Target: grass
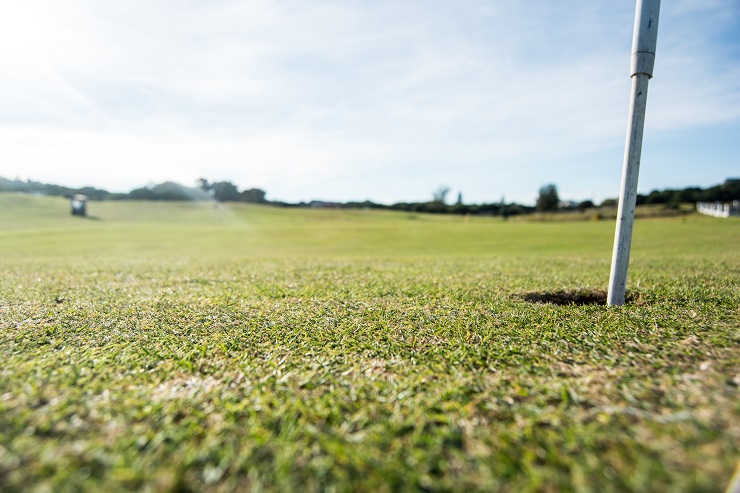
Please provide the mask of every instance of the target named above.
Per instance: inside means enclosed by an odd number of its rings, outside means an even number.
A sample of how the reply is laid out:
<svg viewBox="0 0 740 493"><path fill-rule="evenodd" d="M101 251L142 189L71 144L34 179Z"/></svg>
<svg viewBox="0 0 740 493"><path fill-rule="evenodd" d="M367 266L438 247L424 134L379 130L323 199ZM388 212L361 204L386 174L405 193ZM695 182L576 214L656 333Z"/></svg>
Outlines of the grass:
<svg viewBox="0 0 740 493"><path fill-rule="evenodd" d="M740 222L695 216L641 220L636 224L629 284L632 302L621 308L598 305L599 293L607 284L614 224L610 222L534 223L369 211L291 210L255 206L110 202L88 204L94 219L72 218L61 199L1 194L0 209L0 491L235 491L462 491L723 491L740 458L740 330Z"/></svg>

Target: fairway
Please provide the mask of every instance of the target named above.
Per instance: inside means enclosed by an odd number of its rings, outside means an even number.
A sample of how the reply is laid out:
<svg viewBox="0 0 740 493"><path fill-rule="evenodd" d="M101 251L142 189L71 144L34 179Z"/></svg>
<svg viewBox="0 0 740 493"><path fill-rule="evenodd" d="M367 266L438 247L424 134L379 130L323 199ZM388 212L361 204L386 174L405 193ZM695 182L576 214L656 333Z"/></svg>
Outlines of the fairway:
<svg viewBox="0 0 740 493"><path fill-rule="evenodd" d="M635 226L628 286L629 303L622 308L578 301L601 300L608 281L614 231L613 221L539 222L366 210L296 209L234 204L113 201L88 203L89 219L72 217L65 199L0 193L0 491L10 491L454 491L724 491L740 459L740 220L698 216L638 220Z"/></svg>

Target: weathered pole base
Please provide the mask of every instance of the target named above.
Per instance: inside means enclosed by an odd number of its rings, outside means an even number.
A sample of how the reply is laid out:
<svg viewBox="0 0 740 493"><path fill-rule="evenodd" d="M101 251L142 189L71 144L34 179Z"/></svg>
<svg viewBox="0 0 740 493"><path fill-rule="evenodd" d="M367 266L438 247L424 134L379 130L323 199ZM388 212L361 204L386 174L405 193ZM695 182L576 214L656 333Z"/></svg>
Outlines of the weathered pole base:
<svg viewBox="0 0 740 493"><path fill-rule="evenodd" d="M626 287L628 267L633 230L641 151L649 76L644 74L637 74L632 79L632 92L628 124L628 132L626 144L614 244L607 301L608 305L623 305L626 297Z"/></svg>

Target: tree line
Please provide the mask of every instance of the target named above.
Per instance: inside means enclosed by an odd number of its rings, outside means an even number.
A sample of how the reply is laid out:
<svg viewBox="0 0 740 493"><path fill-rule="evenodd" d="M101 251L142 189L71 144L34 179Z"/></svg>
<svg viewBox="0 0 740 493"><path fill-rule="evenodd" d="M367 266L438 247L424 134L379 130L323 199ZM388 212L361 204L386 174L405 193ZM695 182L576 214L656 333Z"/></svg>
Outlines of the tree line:
<svg viewBox="0 0 740 493"><path fill-rule="evenodd" d="M637 194L637 205L650 204L665 204L671 206L676 206L681 203L712 202L730 202L736 200L740 200L740 179L727 179L724 183L704 189L697 187L690 187L683 189L674 190L670 189L660 190L655 190L646 195Z"/></svg>
<svg viewBox="0 0 740 493"><path fill-rule="evenodd" d="M450 189L443 186L434 191L431 200L419 202L400 202L389 205L369 201L331 202L317 201L293 203L267 200L266 192L258 188L240 190L236 185L229 181L219 181L211 182L204 178L199 179L193 188L169 181L135 189L127 193L113 193L93 187L72 188L28 180L0 178L0 192L17 192L70 197L75 194L83 194L92 200L202 201L237 202L264 204L286 207L323 207L355 209L359 208L384 209L423 213L490 215L510 216L529 213L535 211L547 212L551 211L594 208L596 204L589 200L577 203L564 203L559 200L556 184L547 184L540 188L535 206L504 202L503 198L497 202L474 204L464 204L460 192L455 203L448 204L446 199ZM703 189L698 187L679 189L654 190L648 194L637 194L637 204L663 204L669 207L677 207L680 203L740 201L740 179L728 179L722 184ZM599 206L616 206L616 199L605 199Z"/></svg>
<svg viewBox="0 0 740 493"><path fill-rule="evenodd" d="M740 179L728 179L722 184L703 189L698 187L690 187L682 189L674 189L654 190L647 194L636 194L636 205L663 205L669 208L676 208L683 203L710 202L728 202L740 200ZM566 204L560 201L555 184L548 184L540 188L538 197L535 207L537 211L545 212L550 211L579 209L584 210L598 206L589 200L577 203L572 202ZM618 204L618 198L609 198L602 201L598 207L612 207Z"/></svg>
<svg viewBox="0 0 740 493"><path fill-rule="evenodd" d="M196 187L187 187L177 183L169 181L134 189L127 193L116 193L92 187L73 188L27 180L13 180L0 177L0 192L15 192L54 196L70 197L76 194L86 195L90 200L139 200L162 201L199 201L214 200L220 202L236 202L267 203L265 190L256 189L239 190L234 184L228 181L216 182L211 183L204 179L199 179Z"/></svg>

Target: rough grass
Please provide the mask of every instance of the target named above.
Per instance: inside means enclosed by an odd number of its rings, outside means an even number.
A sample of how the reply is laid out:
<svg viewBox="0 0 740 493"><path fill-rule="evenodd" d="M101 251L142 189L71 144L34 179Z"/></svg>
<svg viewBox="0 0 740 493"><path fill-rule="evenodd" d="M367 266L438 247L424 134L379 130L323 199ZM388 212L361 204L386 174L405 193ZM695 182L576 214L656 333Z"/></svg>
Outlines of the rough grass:
<svg viewBox="0 0 740 493"><path fill-rule="evenodd" d="M599 304L608 276L613 224L596 223L533 224L365 211L302 211L240 206L216 208L197 204L95 203L89 208L96 221L69 217L65 201L0 194L0 490L287 491L493 491L723 491L740 457L740 332L740 222L698 217L638 221L630 273L632 302L620 309Z"/></svg>

